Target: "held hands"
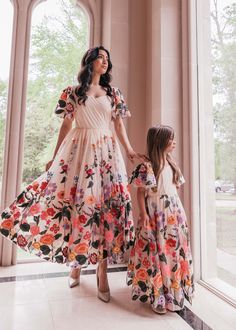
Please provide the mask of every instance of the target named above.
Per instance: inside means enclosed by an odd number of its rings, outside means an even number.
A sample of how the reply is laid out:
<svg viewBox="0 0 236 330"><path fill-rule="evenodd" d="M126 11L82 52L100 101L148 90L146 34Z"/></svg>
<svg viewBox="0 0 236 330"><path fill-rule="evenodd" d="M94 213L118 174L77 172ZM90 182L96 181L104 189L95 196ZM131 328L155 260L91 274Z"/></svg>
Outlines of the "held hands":
<svg viewBox="0 0 236 330"><path fill-rule="evenodd" d="M146 161L148 160L146 156L139 153L137 153L131 148L127 150L126 153L128 159L133 163L134 163L134 160L135 158L140 160L142 161Z"/></svg>

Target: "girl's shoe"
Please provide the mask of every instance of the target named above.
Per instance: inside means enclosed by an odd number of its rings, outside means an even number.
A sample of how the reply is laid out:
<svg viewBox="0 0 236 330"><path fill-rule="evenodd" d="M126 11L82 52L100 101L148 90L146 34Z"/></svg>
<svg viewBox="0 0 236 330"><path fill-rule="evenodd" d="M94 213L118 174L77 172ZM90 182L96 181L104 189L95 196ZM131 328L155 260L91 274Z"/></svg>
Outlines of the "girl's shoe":
<svg viewBox="0 0 236 330"><path fill-rule="evenodd" d="M166 308L163 307L159 305L159 306L156 307L152 307L152 309L155 313L162 314L166 314L167 311Z"/></svg>
<svg viewBox="0 0 236 330"><path fill-rule="evenodd" d="M77 277L75 278L71 276L71 271L68 278L68 284L70 288L72 288L80 284L80 270L79 273Z"/></svg>
<svg viewBox="0 0 236 330"><path fill-rule="evenodd" d="M110 301L110 292L109 288L108 291L103 292L99 290L99 280L98 271L99 267L97 267L96 272L97 284L98 294L98 298L104 302L106 302L106 303Z"/></svg>

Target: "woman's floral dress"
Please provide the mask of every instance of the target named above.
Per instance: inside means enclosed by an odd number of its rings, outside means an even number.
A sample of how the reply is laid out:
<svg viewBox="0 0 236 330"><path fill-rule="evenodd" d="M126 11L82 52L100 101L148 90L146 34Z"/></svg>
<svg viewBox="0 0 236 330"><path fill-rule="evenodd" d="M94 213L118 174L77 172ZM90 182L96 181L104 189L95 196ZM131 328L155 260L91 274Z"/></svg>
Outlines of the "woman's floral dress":
<svg viewBox="0 0 236 330"><path fill-rule="evenodd" d="M112 118L130 116L127 106L119 89L113 88L114 100L106 95L98 97L88 96L85 105L79 105L75 87L67 87L63 92L58 102L55 113L63 118L75 119L75 126L68 134L61 145L50 169L29 185L2 214L0 220L0 232L22 248L46 260L59 263L72 263L74 267L86 266L90 263L94 264L107 257L110 263L116 263L122 261L123 254L133 241L133 223L131 209L131 202L125 166L117 140L111 128Z"/></svg>
<svg viewBox="0 0 236 330"><path fill-rule="evenodd" d="M149 221L143 224L139 221L136 232L135 242L130 255L130 259L128 267L127 280L128 285L132 285L132 299L150 303L154 308L160 306L169 310L174 311L181 310L184 306L184 297L191 303L194 289L193 280L192 259L189 241L189 234L187 226L187 221L184 209L177 193L176 185L173 182L173 173L170 166L165 166L157 182L150 162L139 164L134 171L130 179L130 183L137 187L141 187L145 189L145 199L146 207L149 217ZM178 184L184 183L183 176Z"/></svg>

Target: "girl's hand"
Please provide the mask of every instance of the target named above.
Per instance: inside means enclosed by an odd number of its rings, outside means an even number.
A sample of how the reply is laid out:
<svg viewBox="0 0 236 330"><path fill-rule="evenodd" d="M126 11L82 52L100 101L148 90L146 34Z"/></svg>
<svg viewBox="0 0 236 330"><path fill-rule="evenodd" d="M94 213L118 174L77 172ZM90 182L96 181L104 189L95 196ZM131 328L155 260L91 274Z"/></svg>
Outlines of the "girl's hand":
<svg viewBox="0 0 236 330"><path fill-rule="evenodd" d="M144 213L140 213L139 218L140 222L145 226L143 227L148 227L149 221L149 217L147 213L146 212Z"/></svg>
<svg viewBox="0 0 236 330"><path fill-rule="evenodd" d="M52 164L54 160L53 158L52 160L51 160L46 164L45 169L47 171L48 171Z"/></svg>

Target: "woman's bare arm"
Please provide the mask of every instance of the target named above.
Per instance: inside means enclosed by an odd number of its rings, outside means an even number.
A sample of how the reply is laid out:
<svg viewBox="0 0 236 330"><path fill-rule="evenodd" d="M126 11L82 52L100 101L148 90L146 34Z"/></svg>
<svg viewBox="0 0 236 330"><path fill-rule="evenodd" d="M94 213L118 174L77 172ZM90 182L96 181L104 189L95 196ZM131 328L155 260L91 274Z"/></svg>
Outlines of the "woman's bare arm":
<svg viewBox="0 0 236 330"><path fill-rule="evenodd" d="M70 130L71 130L72 126L72 120L65 118L62 123L59 133L57 143L55 148L54 153L52 160L49 161L46 165L46 172L49 169L57 153L59 148L60 148L62 142Z"/></svg>

